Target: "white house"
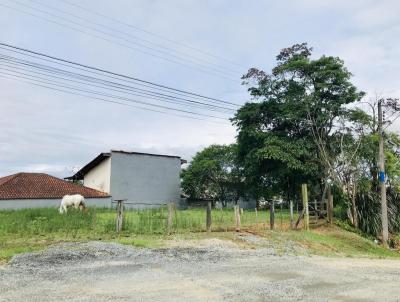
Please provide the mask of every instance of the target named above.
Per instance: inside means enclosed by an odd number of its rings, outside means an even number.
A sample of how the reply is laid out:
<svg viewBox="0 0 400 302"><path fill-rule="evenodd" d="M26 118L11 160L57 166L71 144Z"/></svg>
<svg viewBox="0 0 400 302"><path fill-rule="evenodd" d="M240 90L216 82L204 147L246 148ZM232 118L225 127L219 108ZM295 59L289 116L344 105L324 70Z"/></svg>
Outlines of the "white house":
<svg viewBox="0 0 400 302"><path fill-rule="evenodd" d="M83 180L84 186L107 193L115 200L120 199L126 199L127 202L148 205L160 204L172 201L178 203L180 200L180 180L181 164L187 162L178 156L112 150L109 152L100 154L76 173L76 174L66 179Z"/></svg>

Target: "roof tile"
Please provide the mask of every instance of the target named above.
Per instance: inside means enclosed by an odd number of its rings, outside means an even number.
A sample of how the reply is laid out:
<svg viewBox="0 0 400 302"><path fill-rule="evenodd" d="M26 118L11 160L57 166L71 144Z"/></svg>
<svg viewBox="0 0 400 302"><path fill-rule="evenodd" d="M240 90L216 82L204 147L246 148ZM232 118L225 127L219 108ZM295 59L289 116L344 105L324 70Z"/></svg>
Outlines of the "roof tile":
<svg viewBox="0 0 400 302"><path fill-rule="evenodd" d="M42 173L19 173L0 178L0 199L42 199L61 198L65 195L70 194L80 194L86 198L100 198L109 196L107 193L86 187L73 183Z"/></svg>

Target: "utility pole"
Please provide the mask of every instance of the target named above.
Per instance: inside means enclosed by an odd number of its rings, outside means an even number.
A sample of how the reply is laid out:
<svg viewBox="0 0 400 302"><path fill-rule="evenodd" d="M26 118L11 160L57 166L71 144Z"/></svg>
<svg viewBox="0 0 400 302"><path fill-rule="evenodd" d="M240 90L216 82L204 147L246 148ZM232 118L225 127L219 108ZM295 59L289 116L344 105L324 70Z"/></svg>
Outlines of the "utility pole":
<svg viewBox="0 0 400 302"><path fill-rule="evenodd" d="M379 172L379 179L381 198L381 211L382 233L382 242L385 247L388 243L388 218L387 207L386 192L385 169L384 141L383 122L383 118L382 105L383 99L378 100L378 122L379 144L378 164Z"/></svg>

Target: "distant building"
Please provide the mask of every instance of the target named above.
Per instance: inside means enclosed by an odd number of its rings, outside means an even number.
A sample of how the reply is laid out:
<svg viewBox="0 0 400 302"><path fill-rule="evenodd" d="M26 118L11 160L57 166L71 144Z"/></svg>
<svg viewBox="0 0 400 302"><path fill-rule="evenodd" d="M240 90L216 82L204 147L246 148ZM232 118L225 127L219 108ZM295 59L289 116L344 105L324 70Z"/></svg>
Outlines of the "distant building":
<svg viewBox="0 0 400 302"><path fill-rule="evenodd" d="M180 179L181 165L187 162L178 156L112 150L107 153L102 153L95 158L81 169L74 175L66 179L73 180L83 180L83 185L90 188L104 192L112 196L114 200L121 199L125 199L129 202L147 205L166 203L172 201L178 203L180 202Z"/></svg>
<svg viewBox="0 0 400 302"><path fill-rule="evenodd" d="M42 173L19 173L0 178L0 209L16 209L29 208L52 207L58 207L63 196L69 194L80 194L85 197L85 203L90 206L110 206L111 200L109 194L60 179L50 175Z"/></svg>

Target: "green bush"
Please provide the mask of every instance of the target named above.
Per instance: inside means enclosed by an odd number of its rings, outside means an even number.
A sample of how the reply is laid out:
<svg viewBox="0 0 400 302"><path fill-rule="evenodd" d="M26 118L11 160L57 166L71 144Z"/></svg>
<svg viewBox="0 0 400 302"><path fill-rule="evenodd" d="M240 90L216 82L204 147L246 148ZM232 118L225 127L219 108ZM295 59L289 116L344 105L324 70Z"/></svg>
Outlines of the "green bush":
<svg viewBox="0 0 400 302"><path fill-rule="evenodd" d="M359 222L359 228L364 232L376 236L380 234L382 229L381 224L381 205L380 196L379 192L368 191L370 192L360 192L357 196L356 201L358 218ZM387 203L388 209L389 231L392 233L400 233L400 220L399 216L400 210L400 197L397 191L389 187L387 191Z"/></svg>

